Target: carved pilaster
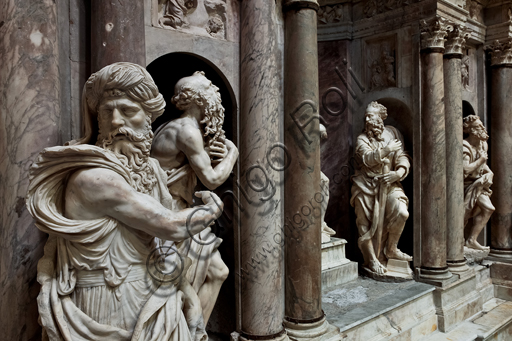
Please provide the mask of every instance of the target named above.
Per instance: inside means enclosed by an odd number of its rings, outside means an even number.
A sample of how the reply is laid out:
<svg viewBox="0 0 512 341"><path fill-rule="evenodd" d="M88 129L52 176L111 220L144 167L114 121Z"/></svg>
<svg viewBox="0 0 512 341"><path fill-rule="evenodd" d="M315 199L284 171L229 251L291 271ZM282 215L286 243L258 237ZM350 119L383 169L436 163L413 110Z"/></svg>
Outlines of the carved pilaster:
<svg viewBox="0 0 512 341"><path fill-rule="evenodd" d="M512 38L501 41L496 40L490 45L484 48L489 51L491 55L491 66L512 66Z"/></svg>
<svg viewBox="0 0 512 341"><path fill-rule="evenodd" d="M444 51L444 45L446 40L447 32L447 27L446 20L439 16L433 18L428 20L420 20L421 44L421 50L439 50L440 52Z"/></svg>
<svg viewBox="0 0 512 341"><path fill-rule="evenodd" d="M459 58L462 58L463 52L465 45L466 39L470 37L469 30L463 25L449 25L448 28L448 32L447 39L445 45L445 55L449 55L453 56L454 55L459 56Z"/></svg>
<svg viewBox="0 0 512 341"><path fill-rule="evenodd" d="M305 8L309 8L318 11L319 7L318 1L316 0L285 0L283 5L283 9L284 11L288 11L293 9L295 10Z"/></svg>

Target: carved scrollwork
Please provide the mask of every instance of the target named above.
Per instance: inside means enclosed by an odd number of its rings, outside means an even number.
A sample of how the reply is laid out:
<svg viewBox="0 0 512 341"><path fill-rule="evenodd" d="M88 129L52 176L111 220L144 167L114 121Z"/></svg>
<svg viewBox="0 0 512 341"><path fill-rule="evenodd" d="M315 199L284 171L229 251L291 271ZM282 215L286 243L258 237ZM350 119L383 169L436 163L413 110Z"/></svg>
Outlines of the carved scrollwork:
<svg viewBox="0 0 512 341"><path fill-rule="evenodd" d="M489 51L491 55L491 65L494 66L508 65L512 65L512 38L508 38L502 42L496 40L490 45L485 47L485 50Z"/></svg>
<svg viewBox="0 0 512 341"><path fill-rule="evenodd" d="M448 34L447 30L448 26L445 19L439 16L437 16L429 20L421 20L420 25L421 49L444 49L444 45Z"/></svg>
<svg viewBox="0 0 512 341"><path fill-rule="evenodd" d="M470 35L468 29L463 25L448 25L448 32L447 39L445 45L445 55L451 54L455 54L462 55L466 40Z"/></svg>
<svg viewBox="0 0 512 341"><path fill-rule="evenodd" d="M319 8L317 16L318 20L318 24L327 24L339 22L343 21L343 5L339 4L341 5L327 6L323 6Z"/></svg>

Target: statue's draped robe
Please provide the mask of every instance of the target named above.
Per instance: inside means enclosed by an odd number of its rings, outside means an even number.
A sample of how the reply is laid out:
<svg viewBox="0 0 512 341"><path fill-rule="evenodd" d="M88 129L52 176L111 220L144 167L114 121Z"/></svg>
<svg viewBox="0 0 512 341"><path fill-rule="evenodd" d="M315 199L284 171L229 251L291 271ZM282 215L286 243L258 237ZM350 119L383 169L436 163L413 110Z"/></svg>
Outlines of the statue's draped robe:
<svg viewBox="0 0 512 341"><path fill-rule="evenodd" d="M485 185L478 180L485 174L492 173L486 162L469 174L464 174L464 200L465 212L464 219L465 223L475 215L477 199L482 195L490 197L492 193L492 191L489 184ZM463 155L469 164L476 161L480 156L479 152L474 148L467 141L463 141ZM487 144L485 144L485 149L487 149Z"/></svg>
<svg viewBox="0 0 512 341"><path fill-rule="evenodd" d="M386 126L382 134L383 141L372 140L365 134L360 134L357 139L355 158L359 166L352 178L353 184L351 191L351 205L356 208L356 223L358 228L363 225L369 227L366 233L359 232L358 245L368 240L372 240L377 258L382 259L382 253L388 233L388 227L393 225L399 214L399 202L408 205L408 200L399 181L385 186L381 186L381 181L378 177L383 175L384 159L389 160L389 171L395 171L402 167L406 172L400 180L401 181L409 174L410 162L402 147L400 151L391 153L384 158L381 157L381 149L387 145L391 140L397 139L403 142L402 136L394 127ZM380 219L384 219L382 231L378 231L378 223ZM385 217L379 217L381 208L385 209ZM379 200L382 196L386 197L385 204ZM382 188L387 192L380 195ZM376 245L381 245L380 249Z"/></svg>
<svg viewBox="0 0 512 341"><path fill-rule="evenodd" d="M200 245L189 239L177 244L152 237L144 232L133 229L108 216L91 220L75 220L66 218L63 214L65 189L68 177L77 170L92 167L109 169L121 175L128 183L132 183L129 171L112 153L91 145L80 145L68 147L54 147L45 149L31 169L31 182L27 198L27 207L36 220L36 225L40 230L49 234L44 254L38 265L38 281L41 285L38 303L41 323L44 328L44 334L52 340L142 340L147 341L190 340L191 336L182 309L183 293L177 289L176 281L170 282L155 281L147 272L146 264L149 254L163 245L175 247L184 259L191 258L192 263L185 276L197 292L204 282L209 264L209 256L219 244ZM154 159L150 159L158 182L150 195L171 211L178 208L177 201L168 193L166 175ZM200 233L202 239L209 239L214 237L209 228Z"/></svg>

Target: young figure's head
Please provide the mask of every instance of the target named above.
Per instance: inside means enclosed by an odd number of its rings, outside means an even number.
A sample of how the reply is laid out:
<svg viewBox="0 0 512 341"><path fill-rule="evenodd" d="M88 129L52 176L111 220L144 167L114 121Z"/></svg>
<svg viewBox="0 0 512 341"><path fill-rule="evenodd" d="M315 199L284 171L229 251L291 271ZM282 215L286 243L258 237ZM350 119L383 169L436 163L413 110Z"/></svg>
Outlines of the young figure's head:
<svg viewBox="0 0 512 341"><path fill-rule="evenodd" d="M175 94L171 101L180 110L186 111L193 106L197 106L201 112L201 119L200 123L205 124L205 136L213 135L210 140L210 144L216 140L224 138L224 131L222 127L224 120L224 107L222 106L219 88L212 84L212 82L206 78L204 72L200 71L196 71L192 76L186 77L179 80L175 86Z"/></svg>

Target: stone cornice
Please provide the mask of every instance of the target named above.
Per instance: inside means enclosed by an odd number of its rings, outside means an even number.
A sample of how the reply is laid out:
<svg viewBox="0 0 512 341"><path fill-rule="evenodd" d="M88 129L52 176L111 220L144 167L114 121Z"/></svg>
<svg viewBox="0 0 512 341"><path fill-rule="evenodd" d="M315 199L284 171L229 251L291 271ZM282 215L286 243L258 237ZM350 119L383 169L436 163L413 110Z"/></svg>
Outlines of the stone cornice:
<svg viewBox="0 0 512 341"><path fill-rule="evenodd" d="M462 57L466 41L469 37L469 33L467 28L463 25L459 25L455 24L456 25L448 25L448 34L447 39L445 45L445 55L459 55Z"/></svg>
<svg viewBox="0 0 512 341"><path fill-rule="evenodd" d="M496 40L490 45L486 46L485 49L487 51L491 54L491 66L512 66L512 38L510 38L500 41Z"/></svg>
<svg viewBox="0 0 512 341"><path fill-rule="evenodd" d="M435 49L444 49L447 34L447 27L446 20L439 16L434 17L434 18L426 20L420 20L420 28L421 48L422 50Z"/></svg>

